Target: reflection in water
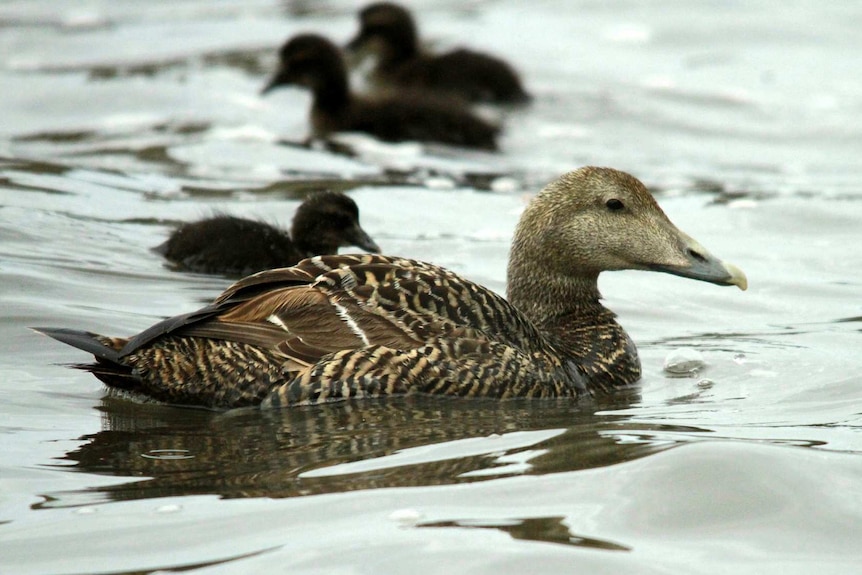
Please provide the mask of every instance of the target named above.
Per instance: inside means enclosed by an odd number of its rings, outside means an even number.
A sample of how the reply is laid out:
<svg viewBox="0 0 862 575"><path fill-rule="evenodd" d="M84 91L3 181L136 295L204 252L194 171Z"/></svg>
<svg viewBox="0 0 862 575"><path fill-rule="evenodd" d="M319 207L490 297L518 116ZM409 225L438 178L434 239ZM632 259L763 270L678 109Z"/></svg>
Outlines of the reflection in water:
<svg viewBox="0 0 862 575"><path fill-rule="evenodd" d="M416 527L480 528L485 529L497 529L505 532L515 539L554 543L612 551L630 551L631 547L600 539L579 536L571 533L562 516L542 517L518 519L507 521L494 520L484 521L471 520L467 521L449 521L422 523Z"/></svg>
<svg viewBox="0 0 862 575"><path fill-rule="evenodd" d="M135 478L129 482L89 489L86 493L53 493L34 508L73 506L107 499L120 500L216 493L224 497L285 497L385 487L422 486L478 481L515 473L541 474L605 466L637 458L670 446L667 440L656 441L655 433L681 430L669 427L627 423L627 417L597 410L611 410L618 406L560 401L486 402L417 397L327 405L267 412L250 409L221 413L130 402L109 397L102 400L103 431L81 438L87 442L63 458L76 463L62 468L94 474ZM343 473L331 466L384 457L403 450L431 445L438 449L426 455L358 471L347 466ZM495 434L556 429L561 431L551 437L542 433L514 447L500 449L494 445ZM466 452L455 440L490 437L487 448L477 450L474 442ZM518 455L529 464L509 465ZM619 407L631 406L634 397L629 397ZM326 468L327 473L307 473Z"/></svg>

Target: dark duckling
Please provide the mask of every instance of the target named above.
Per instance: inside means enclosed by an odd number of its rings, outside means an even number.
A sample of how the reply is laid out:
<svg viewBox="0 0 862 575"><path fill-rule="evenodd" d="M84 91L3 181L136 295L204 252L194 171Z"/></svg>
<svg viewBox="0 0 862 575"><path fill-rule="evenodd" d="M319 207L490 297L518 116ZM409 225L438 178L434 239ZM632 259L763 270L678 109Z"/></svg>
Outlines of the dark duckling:
<svg viewBox="0 0 862 575"><path fill-rule="evenodd" d="M380 252L379 247L360 226L358 208L352 199L339 192L320 192L301 203L294 216L290 235L281 229L263 222L226 215L219 215L199 221L183 224L170 235L169 239L153 249L182 269L202 273L242 276L263 270L294 265L303 259L317 255L337 254L340 246L356 246L371 252Z"/></svg>
<svg viewBox="0 0 862 575"><path fill-rule="evenodd" d="M515 231L508 269L508 301L494 292L433 264L382 255L334 255L303 260L295 267L262 272L239 281L204 309L165 320L131 338L112 338L75 330L39 328L40 332L95 355L96 363L87 368L108 385L166 402L223 408L251 405L279 407L358 398L417 393L501 398L524 397L575 397L627 386L640 378L640 364L634 343L601 301L596 279L602 271L629 269L659 271L721 285L748 286L743 272L719 260L672 224L640 181L617 170L590 167L571 172L548 185L526 208Z"/></svg>
<svg viewBox="0 0 862 575"><path fill-rule="evenodd" d="M496 137L499 129L475 115L458 102L451 99L425 97L417 93L393 95L376 99L364 99L352 94L349 87L347 70L339 49L328 40L318 35L304 34L292 38L281 48L279 70L262 90L263 95L282 85L295 85L307 88L313 93L311 120L314 136L325 137L334 132L352 131L365 132L385 141L397 142L411 140L423 142L432 142L491 150L497 150Z"/></svg>
<svg viewBox="0 0 862 575"><path fill-rule="evenodd" d="M398 4L386 2L370 4L359 12L360 30L346 48L355 53L367 50L374 52L377 58L376 68L373 74L374 79L385 85L443 92L450 94L471 102L481 102L501 104L523 104L531 99L523 86L518 74L510 65L498 58L470 50L460 49L437 55L422 54L415 22L409 11Z"/></svg>

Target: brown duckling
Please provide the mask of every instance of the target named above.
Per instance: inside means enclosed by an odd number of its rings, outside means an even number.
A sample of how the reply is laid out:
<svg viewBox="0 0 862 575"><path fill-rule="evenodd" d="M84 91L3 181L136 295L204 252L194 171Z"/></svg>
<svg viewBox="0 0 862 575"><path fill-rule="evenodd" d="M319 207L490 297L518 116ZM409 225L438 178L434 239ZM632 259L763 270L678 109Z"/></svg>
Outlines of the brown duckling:
<svg viewBox="0 0 862 575"><path fill-rule="evenodd" d="M279 228L263 222L226 215L222 215L184 224L174 231L166 241L153 249L182 269L202 273L242 276L263 270L294 265L303 259L317 255L337 254L340 246L356 246L371 252L380 252L379 247L360 226L358 207L352 199L340 192L321 192L310 197L299 206L294 216L290 234Z"/></svg>
<svg viewBox="0 0 862 575"><path fill-rule="evenodd" d="M262 90L263 95L282 85L297 85L310 89L313 95L311 122L315 137L324 137L334 132L352 131L365 132L385 141L397 142L411 140L423 142L432 142L491 150L497 149L496 139L499 129L475 115L455 100L425 97L418 93L393 95L376 99L365 99L352 94L349 87L347 70L339 49L328 40L318 35L305 34L296 36L287 42L280 51L280 63L278 71Z"/></svg>
<svg viewBox="0 0 862 575"><path fill-rule="evenodd" d="M510 65L498 58L470 50L460 49L437 55L425 54L421 52L416 24L410 12L398 4L387 2L372 3L359 12L360 30L347 47L352 52L372 51L377 57L376 69L373 73L374 79L384 85L435 91L450 94L471 102L481 102L501 104L527 103L531 98L524 88L518 74Z"/></svg>
<svg viewBox="0 0 862 575"><path fill-rule="evenodd" d="M747 286L745 275L734 266L722 262L673 225L640 181L614 169L588 167L566 174L543 189L526 208L515 231L508 269L508 301L494 292L433 264L382 255L333 255L306 259L294 267L262 272L238 281L204 309L165 320L131 338L112 338L75 330L38 328L42 333L95 355L96 363L86 367L109 386L167 402L223 408L251 405L278 407L358 398L417 393L501 398L524 397L573 397L625 387L640 379L640 363L634 344L609 309L602 305L596 279L602 271L629 269L659 271L721 285Z"/></svg>

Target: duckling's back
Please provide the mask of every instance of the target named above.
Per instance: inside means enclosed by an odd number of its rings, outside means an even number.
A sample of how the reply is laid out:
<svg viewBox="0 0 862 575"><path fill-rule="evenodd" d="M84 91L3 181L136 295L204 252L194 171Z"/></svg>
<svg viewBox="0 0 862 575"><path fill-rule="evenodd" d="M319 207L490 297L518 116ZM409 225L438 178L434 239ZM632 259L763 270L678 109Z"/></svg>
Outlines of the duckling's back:
<svg viewBox="0 0 862 575"><path fill-rule="evenodd" d="M286 232L263 222L224 215L218 216L182 225L162 244L153 249L183 269L194 272L238 276L247 275L261 270L292 265L302 258Z"/></svg>

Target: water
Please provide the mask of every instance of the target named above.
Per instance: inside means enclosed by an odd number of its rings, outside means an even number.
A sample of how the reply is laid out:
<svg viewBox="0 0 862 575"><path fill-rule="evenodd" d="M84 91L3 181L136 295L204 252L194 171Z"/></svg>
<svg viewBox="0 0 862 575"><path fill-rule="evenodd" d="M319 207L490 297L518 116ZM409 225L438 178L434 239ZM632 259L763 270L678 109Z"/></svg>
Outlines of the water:
<svg viewBox="0 0 862 575"><path fill-rule="evenodd" d="M506 112L502 154L493 155L346 138L358 150L353 158L295 144L305 139L308 95L291 89L258 98L278 45L293 32L315 30L343 42L355 31L352 2L69 2L32 0L0 4L0 299L0 414L0 573L140 573L181 568L203 573L453 573L670 573L848 573L858 571L862 533L862 370L860 364L862 237L862 87L857 74L862 9L853 4L809 1L697 2L417 2L422 30L439 47L465 40L514 61L537 97L529 110ZM673 221L719 256L742 267L751 279L748 293L640 271L605 275L600 288L640 348L645 375L640 387L609 402L462 402L422 398L295 409L263 414L251 410L223 414L107 399L98 380L65 366L86 356L27 330L30 325L68 326L125 336L209 300L229 283L224 279L172 272L151 251L176 223L221 210L287 225L303 194L321 188L347 189L360 207L363 226L387 252L434 261L503 292L508 244L520 211L531 194L556 175L584 164L610 165L631 172L649 184ZM670 355L699 358L689 374L664 372Z"/></svg>

